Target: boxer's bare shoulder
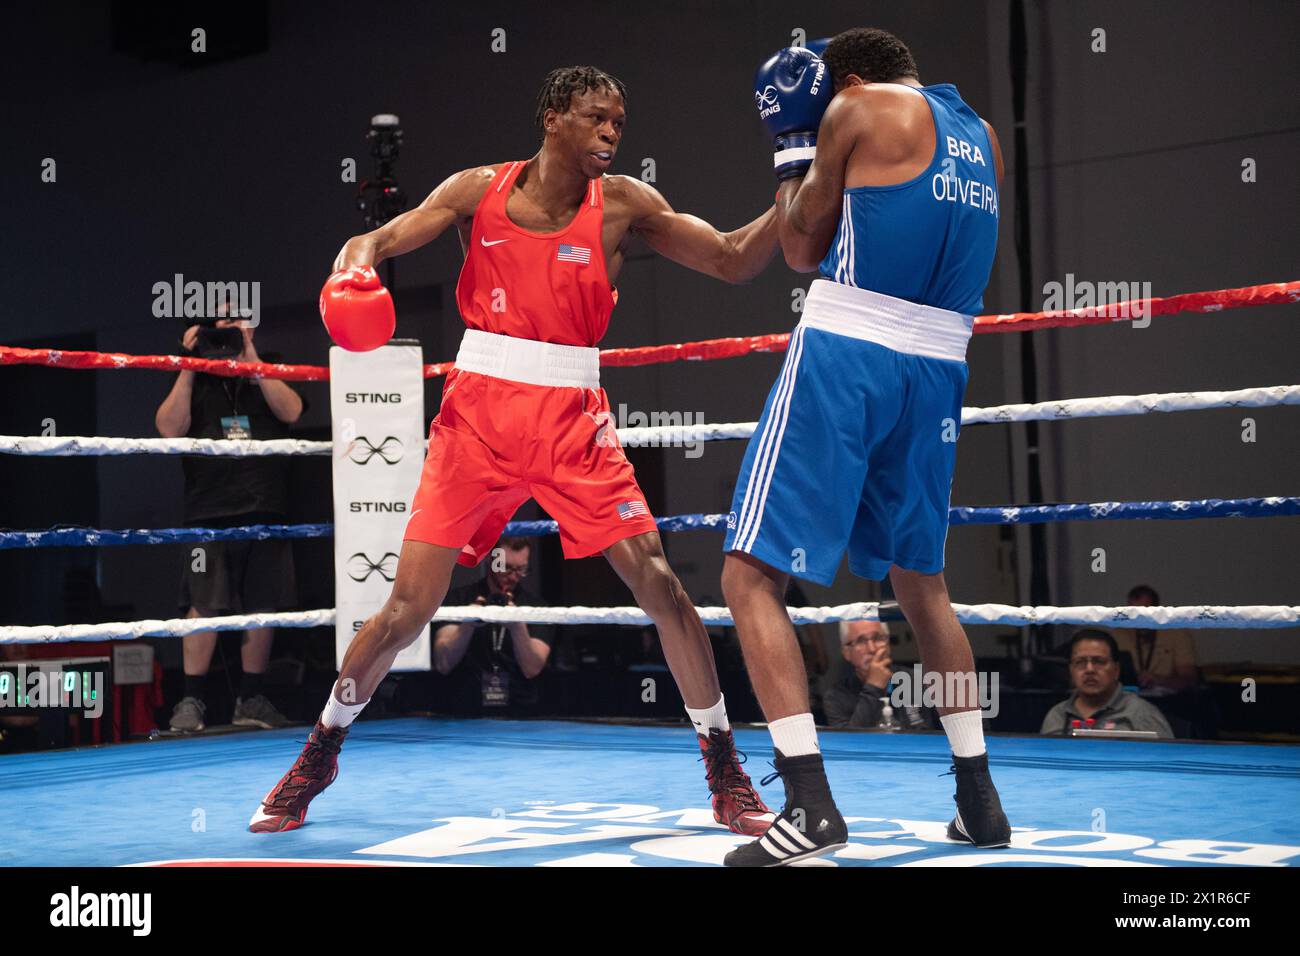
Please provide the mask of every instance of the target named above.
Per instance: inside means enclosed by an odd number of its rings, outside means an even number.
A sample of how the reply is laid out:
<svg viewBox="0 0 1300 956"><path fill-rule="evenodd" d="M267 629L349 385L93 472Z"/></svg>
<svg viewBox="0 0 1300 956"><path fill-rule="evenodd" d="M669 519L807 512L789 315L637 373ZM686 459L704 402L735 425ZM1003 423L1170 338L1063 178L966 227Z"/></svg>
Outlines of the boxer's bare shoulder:
<svg viewBox="0 0 1300 956"><path fill-rule="evenodd" d="M453 174L436 187L428 199L455 213L458 225L468 225L480 201L497 176L509 164L499 163L468 168Z"/></svg>
<svg viewBox="0 0 1300 956"><path fill-rule="evenodd" d="M650 215L671 210L671 206L655 187L636 178L624 175L607 175L602 178L606 222L615 221L626 231L635 231L636 224Z"/></svg>

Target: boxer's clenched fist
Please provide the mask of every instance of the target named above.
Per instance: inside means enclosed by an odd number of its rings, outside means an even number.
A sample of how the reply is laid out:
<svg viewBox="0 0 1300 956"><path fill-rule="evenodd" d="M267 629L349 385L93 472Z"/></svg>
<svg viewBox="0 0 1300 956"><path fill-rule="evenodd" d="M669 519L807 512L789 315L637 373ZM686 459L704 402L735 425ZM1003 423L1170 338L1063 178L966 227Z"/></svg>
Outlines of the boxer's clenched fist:
<svg viewBox="0 0 1300 956"><path fill-rule="evenodd" d="M334 272L326 281L321 291L319 303L321 317L332 340L341 347L353 351L369 351L383 345L392 338L395 328L395 312L389 292L384 287L373 267L366 265Z"/></svg>
<svg viewBox="0 0 1300 956"><path fill-rule="evenodd" d="M775 152L774 164L777 177L782 180L805 175L813 160L820 121L833 95L831 78L824 62L807 48L791 47L779 51L760 66L755 75L755 102L760 119L773 139Z"/></svg>

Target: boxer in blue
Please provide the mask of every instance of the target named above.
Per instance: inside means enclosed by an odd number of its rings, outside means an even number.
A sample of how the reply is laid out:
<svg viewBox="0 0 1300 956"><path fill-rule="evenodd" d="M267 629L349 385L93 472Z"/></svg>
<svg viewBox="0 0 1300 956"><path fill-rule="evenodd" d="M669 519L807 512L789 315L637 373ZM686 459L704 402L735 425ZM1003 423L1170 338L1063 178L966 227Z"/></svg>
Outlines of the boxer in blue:
<svg viewBox="0 0 1300 956"><path fill-rule="evenodd" d="M917 638L925 671L945 676L940 715L953 752L957 810L947 836L983 847L1009 846L1010 828L989 773L969 642L953 612L942 572L956 443L967 376L965 351L995 254L1002 161L997 138L950 84L922 86L913 57L901 40L879 29L853 29L805 48L784 49L761 66L755 79L756 108L775 145L780 240L786 260L796 271L819 271L741 468L726 535L723 589L741 640L749 676L772 733L786 804L764 836L727 854L729 866L783 865L845 847L848 831L830 793L808 700L806 672L783 599L789 574L829 585L847 549L851 572L876 581L888 576L899 604Z"/></svg>

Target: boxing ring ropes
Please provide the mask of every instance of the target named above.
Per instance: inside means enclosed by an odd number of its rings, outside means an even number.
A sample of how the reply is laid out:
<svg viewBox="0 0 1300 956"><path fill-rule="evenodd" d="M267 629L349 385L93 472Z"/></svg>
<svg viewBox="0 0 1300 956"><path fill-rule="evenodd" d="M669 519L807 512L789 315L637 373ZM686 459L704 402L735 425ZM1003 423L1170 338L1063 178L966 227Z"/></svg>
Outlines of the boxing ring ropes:
<svg viewBox="0 0 1300 956"><path fill-rule="evenodd" d="M952 605L961 623L1021 626L1041 624L1100 625L1151 628L1280 628L1300 625L1300 606L1157 606L1153 607ZM953 507L950 524L1023 524L1061 521L1278 517L1300 515L1300 495L1251 498ZM1300 383L1222 391L1109 396L962 409L962 426L1177 412L1226 407L1252 408L1300 404ZM1300 280L1139 300L1084 309L983 316L975 318L974 333L1015 332L1129 321L1135 315L1154 317L1300 301ZM86 437L0 436L0 454L47 456L154 455L329 455L332 442ZM0 626L0 644L55 643L183 636L192 632L334 625L334 608L309 611L57 626ZM331 524L253 525L228 529L188 528L112 530L65 527L30 531L0 531L0 549L91 546L331 536ZM71 369L189 369L216 375L323 381L330 376L325 367L4 347L0 345L0 365L32 364ZM786 349L788 332L657 346L601 350L601 365L613 367L711 360ZM638 607L443 607L434 615L435 622L475 621L580 624L645 625L651 621ZM749 438L756 422L618 429L619 440L630 447ZM879 603L861 602L832 606L789 608L795 624L879 619ZM660 532L726 528L727 514L688 514L657 518ZM536 536L558 532L554 521L527 521L508 524L506 535ZM727 607L700 607L705 625L731 625ZM446 375L453 363L425 365L425 378Z"/></svg>

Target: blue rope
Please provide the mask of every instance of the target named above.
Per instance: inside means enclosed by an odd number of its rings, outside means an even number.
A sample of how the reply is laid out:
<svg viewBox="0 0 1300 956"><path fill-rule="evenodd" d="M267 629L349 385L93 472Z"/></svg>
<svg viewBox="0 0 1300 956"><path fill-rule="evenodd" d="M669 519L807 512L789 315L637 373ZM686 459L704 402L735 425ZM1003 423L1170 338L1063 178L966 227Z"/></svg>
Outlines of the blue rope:
<svg viewBox="0 0 1300 956"><path fill-rule="evenodd" d="M951 507L948 521L952 526L979 524L1026 524L1072 521L1231 518L1252 518L1300 515L1300 497L1239 498L1180 501L1112 502L989 507ZM333 536L332 523L287 525L256 525L226 529L200 528L110 530L64 527L41 531L0 531L0 549L69 546L97 546L245 540L316 538ZM688 514L657 518L659 531L726 530L728 514ZM529 537L558 533L558 523L550 520L511 522L504 528L503 535Z"/></svg>
<svg viewBox="0 0 1300 956"><path fill-rule="evenodd" d="M0 531L0 549L69 546L98 546L234 540L258 540L329 537L333 534L333 524L271 525L260 524L226 529L201 528L181 528L114 530L62 527L41 531Z"/></svg>
<svg viewBox="0 0 1300 956"><path fill-rule="evenodd" d="M1300 514L1300 497L1271 497L1234 499L1204 499L1188 501L1107 502L971 508L950 508L949 525L986 524L1029 524L1068 521L1232 518L1274 517Z"/></svg>

